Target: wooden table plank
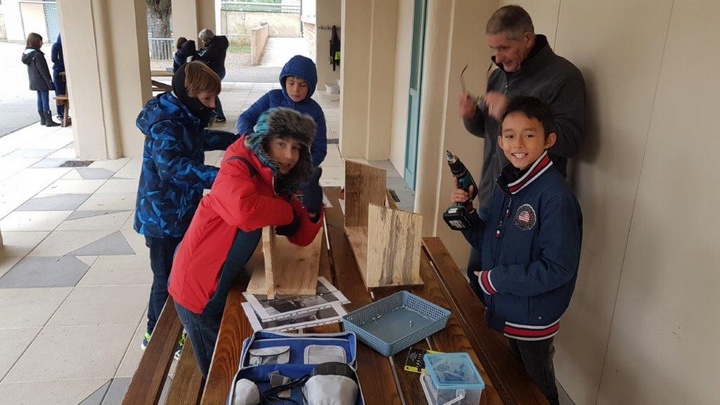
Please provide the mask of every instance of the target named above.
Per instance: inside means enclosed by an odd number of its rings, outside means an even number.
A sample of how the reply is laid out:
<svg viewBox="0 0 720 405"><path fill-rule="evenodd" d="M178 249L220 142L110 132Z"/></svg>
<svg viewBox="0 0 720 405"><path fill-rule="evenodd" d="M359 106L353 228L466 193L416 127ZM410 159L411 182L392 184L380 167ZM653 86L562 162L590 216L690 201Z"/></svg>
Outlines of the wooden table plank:
<svg viewBox="0 0 720 405"><path fill-rule="evenodd" d="M490 380L485 380L486 384L490 381L497 391L505 404L547 404L547 401L541 392L526 373L521 363L517 361L505 343L503 337L496 332L490 329L484 319L484 307L474 293L444 245L438 237L423 238L423 248L428 256L436 265L432 269L448 297L453 297L448 303L449 307L457 317L459 324L467 331L467 335L473 350L477 354L486 370Z"/></svg>
<svg viewBox="0 0 720 405"><path fill-rule="evenodd" d="M201 398L204 381L197 365L193 347L188 339L183 348L166 400L165 404L184 405L197 405Z"/></svg>
<svg viewBox="0 0 720 405"><path fill-rule="evenodd" d="M441 287L439 279L434 275L432 266L427 255L422 254L421 258L420 273L425 285L421 288L414 288L410 291L418 296L444 308L451 310L452 314L449 319L445 328L427 339L430 349L442 352L464 352L468 354L482 377L486 385L481 398L481 405L496 405L503 404L503 400L496 389L485 368L473 349L464 329L457 316L457 312L453 310L451 303L452 297ZM414 377L411 382L413 387L417 387L420 392L422 391L418 378ZM413 373L404 372L405 376Z"/></svg>
<svg viewBox="0 0 720 405"><path fill-rule="evenodd" d="M344 234L344 217L339 202L340 188L325 188L325 193L331 205L325 209L327 233L330 247L331 259L335 276L335 284L352 303L345 306L349 312L371 303L372 301L365 287L357 268L354 258ZM401 404L410 402L403 402L402 392L397 384L390 361L385 357L362 343L358 343L357 350L358 359L356 363L358 378L367 404Z"/></svg>

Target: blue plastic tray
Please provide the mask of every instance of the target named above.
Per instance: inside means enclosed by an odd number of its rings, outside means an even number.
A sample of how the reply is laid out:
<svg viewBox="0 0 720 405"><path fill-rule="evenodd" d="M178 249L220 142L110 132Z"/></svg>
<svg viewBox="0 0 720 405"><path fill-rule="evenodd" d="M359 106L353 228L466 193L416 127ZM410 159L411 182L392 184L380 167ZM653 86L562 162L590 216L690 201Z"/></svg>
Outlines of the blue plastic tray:
<svg viewBox="0 0 720 405"><path fill-rule="evenodd" d="M441 330L446 326L450 311L406 291L401 291L343 316L343 323L345 330L354 332L360 341L386 356L390 356Z"/></svg>

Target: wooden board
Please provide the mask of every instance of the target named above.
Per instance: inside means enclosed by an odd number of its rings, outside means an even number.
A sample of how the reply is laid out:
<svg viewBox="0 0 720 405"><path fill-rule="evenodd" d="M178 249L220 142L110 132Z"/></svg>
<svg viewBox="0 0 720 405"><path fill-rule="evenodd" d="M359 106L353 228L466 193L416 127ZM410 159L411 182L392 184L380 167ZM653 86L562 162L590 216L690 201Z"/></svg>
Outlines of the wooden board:
<svg viewBox="0 0 720 405"><path fill-rule="evenodd" d="M367 269L367 249L368 231L367 227L356 226L352 227L345 226L344 231L346 236L360 273L361 274L366 285L367 285L367 280L365 280Z"/></svg>
<svg viewBox="0 0 720 405"><path fill-rule="evenodd" d="M271 300L277 295L315 295L319 270L322 241L325 237L322 227L311 244L304 247L292 244L286 237L277 235L270 231L270 227L265 227L263 233L261 248L255 252L245 267L253 272L247 289L248 293L267 295Z"/></svg>
<svg viewBox="0 0 720 405"><path fill-rule="evenodd" d="M359 163L346 160L345 165L345 227L368 226L368 204L384 205L386 201L386 174L385 170Z"/></svg>
<svg viewBox="0 0 720 405"><path fill-rule="evenodd" d="M421 244L422 216L415 213L396 210L376 205L370 203L369 212L367 242L367 266L365 270L365 281L368 288L384 286L405 285L414 285L423 284L419 272Z"/></svg>

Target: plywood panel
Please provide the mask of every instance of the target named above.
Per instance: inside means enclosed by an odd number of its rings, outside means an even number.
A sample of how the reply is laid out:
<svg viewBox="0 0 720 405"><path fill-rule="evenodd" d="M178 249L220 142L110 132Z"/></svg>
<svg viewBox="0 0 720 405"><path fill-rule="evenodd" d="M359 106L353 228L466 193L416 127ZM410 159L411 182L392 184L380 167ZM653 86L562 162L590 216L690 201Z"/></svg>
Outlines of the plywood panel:
<svg viewBox="0 0 720 405"><path fill-rule="evenodd" d="M341 9L341 24L342 59L340 67L340 77L342 81L342 89L340 97L340 120L341 134L339 148L344 158L365 158L367 153L368 131L368 112L369 90L368 81L371 57L371 35L368 35L368 27L372 27L372 13L373 1L343 1Z"/></svg>
<svg viewBox="0 0 720 405"><path fill-rule="evenodd" d="M344 230L359 270L360 274L362 275L366 285L367 285L366 274L367 276L367 254L368 232L368 227L348 227L346 226Z"/></svg>
<svg viewBox="0 0 720 405"><path fill-rule="evenodd" d="M720 337L717 294L720 289L720 248L720 218L717 214L720 193L716 187L720 161L712 156L720 147L716 120L720 87L717 75L720 59L717 17L720 13L720 2L708 0L675 0L673 5L662 66L632 222L598 403L605 404L629 403L636 404L716 404L720 395L720 351L716 348Z"/></svg>
<svg viewBox="0 0 720 405"><path fill-rule="evenodd" d="M385 170L352 161L345 161L345 190L346 212L345 223L346 227L366 227L368 224L368 204L384 205L386 197L386 174Z"/></svg>
<svg viewBox="0 0 720 405"><path fill-rule="evenodd" d="M275 235L271 227L264 227L261 246L253 255L246 266L247 270L252 270L252 276L246 291L252 294L264 294L271 298L277 295L315 295L319 270L322 241L324 234L322 227L311 244L307 246L299 246L291 243L287 237Z"/></svg>
<svg viewBox="0 0 720 405"><path fill-rule="evenodd" d="M422 223L422 216L412 213L395 210L370 204L369 209L369 218L367 252L367 274L365 278L367 287L398 285L412 285L423 284L419 272Z"/></svg>

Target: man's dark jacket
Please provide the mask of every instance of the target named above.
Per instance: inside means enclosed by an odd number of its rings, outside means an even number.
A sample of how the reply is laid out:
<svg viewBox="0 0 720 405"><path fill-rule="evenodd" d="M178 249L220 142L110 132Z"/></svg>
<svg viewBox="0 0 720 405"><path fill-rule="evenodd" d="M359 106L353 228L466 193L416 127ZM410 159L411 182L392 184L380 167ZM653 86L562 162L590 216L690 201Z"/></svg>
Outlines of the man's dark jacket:
<svg viewBox="0 0 720 405"><path fill-rule="evenodd" d="M566 175L567 158L573 157L577 152L584 138L585 115L585 84L581 72L570 62L554 53L544 35L536 35L534 47L522 63L520 70L514 73L505 72L501 66L492 73L488 81L487 90L500 92L510 99L520 96L533 96L549 104L552 111L554 127L557 137L557 142L549 151L555 167L562 175ZM481 106L477 111L475 117L464 121L466 129L471 133L484 139L484 147L482 171L478 189L479 204L481 208L489 206L496 179L504 168L509 163L497 145L498 123L494 118L489 117L485 108Z"/></svg>

